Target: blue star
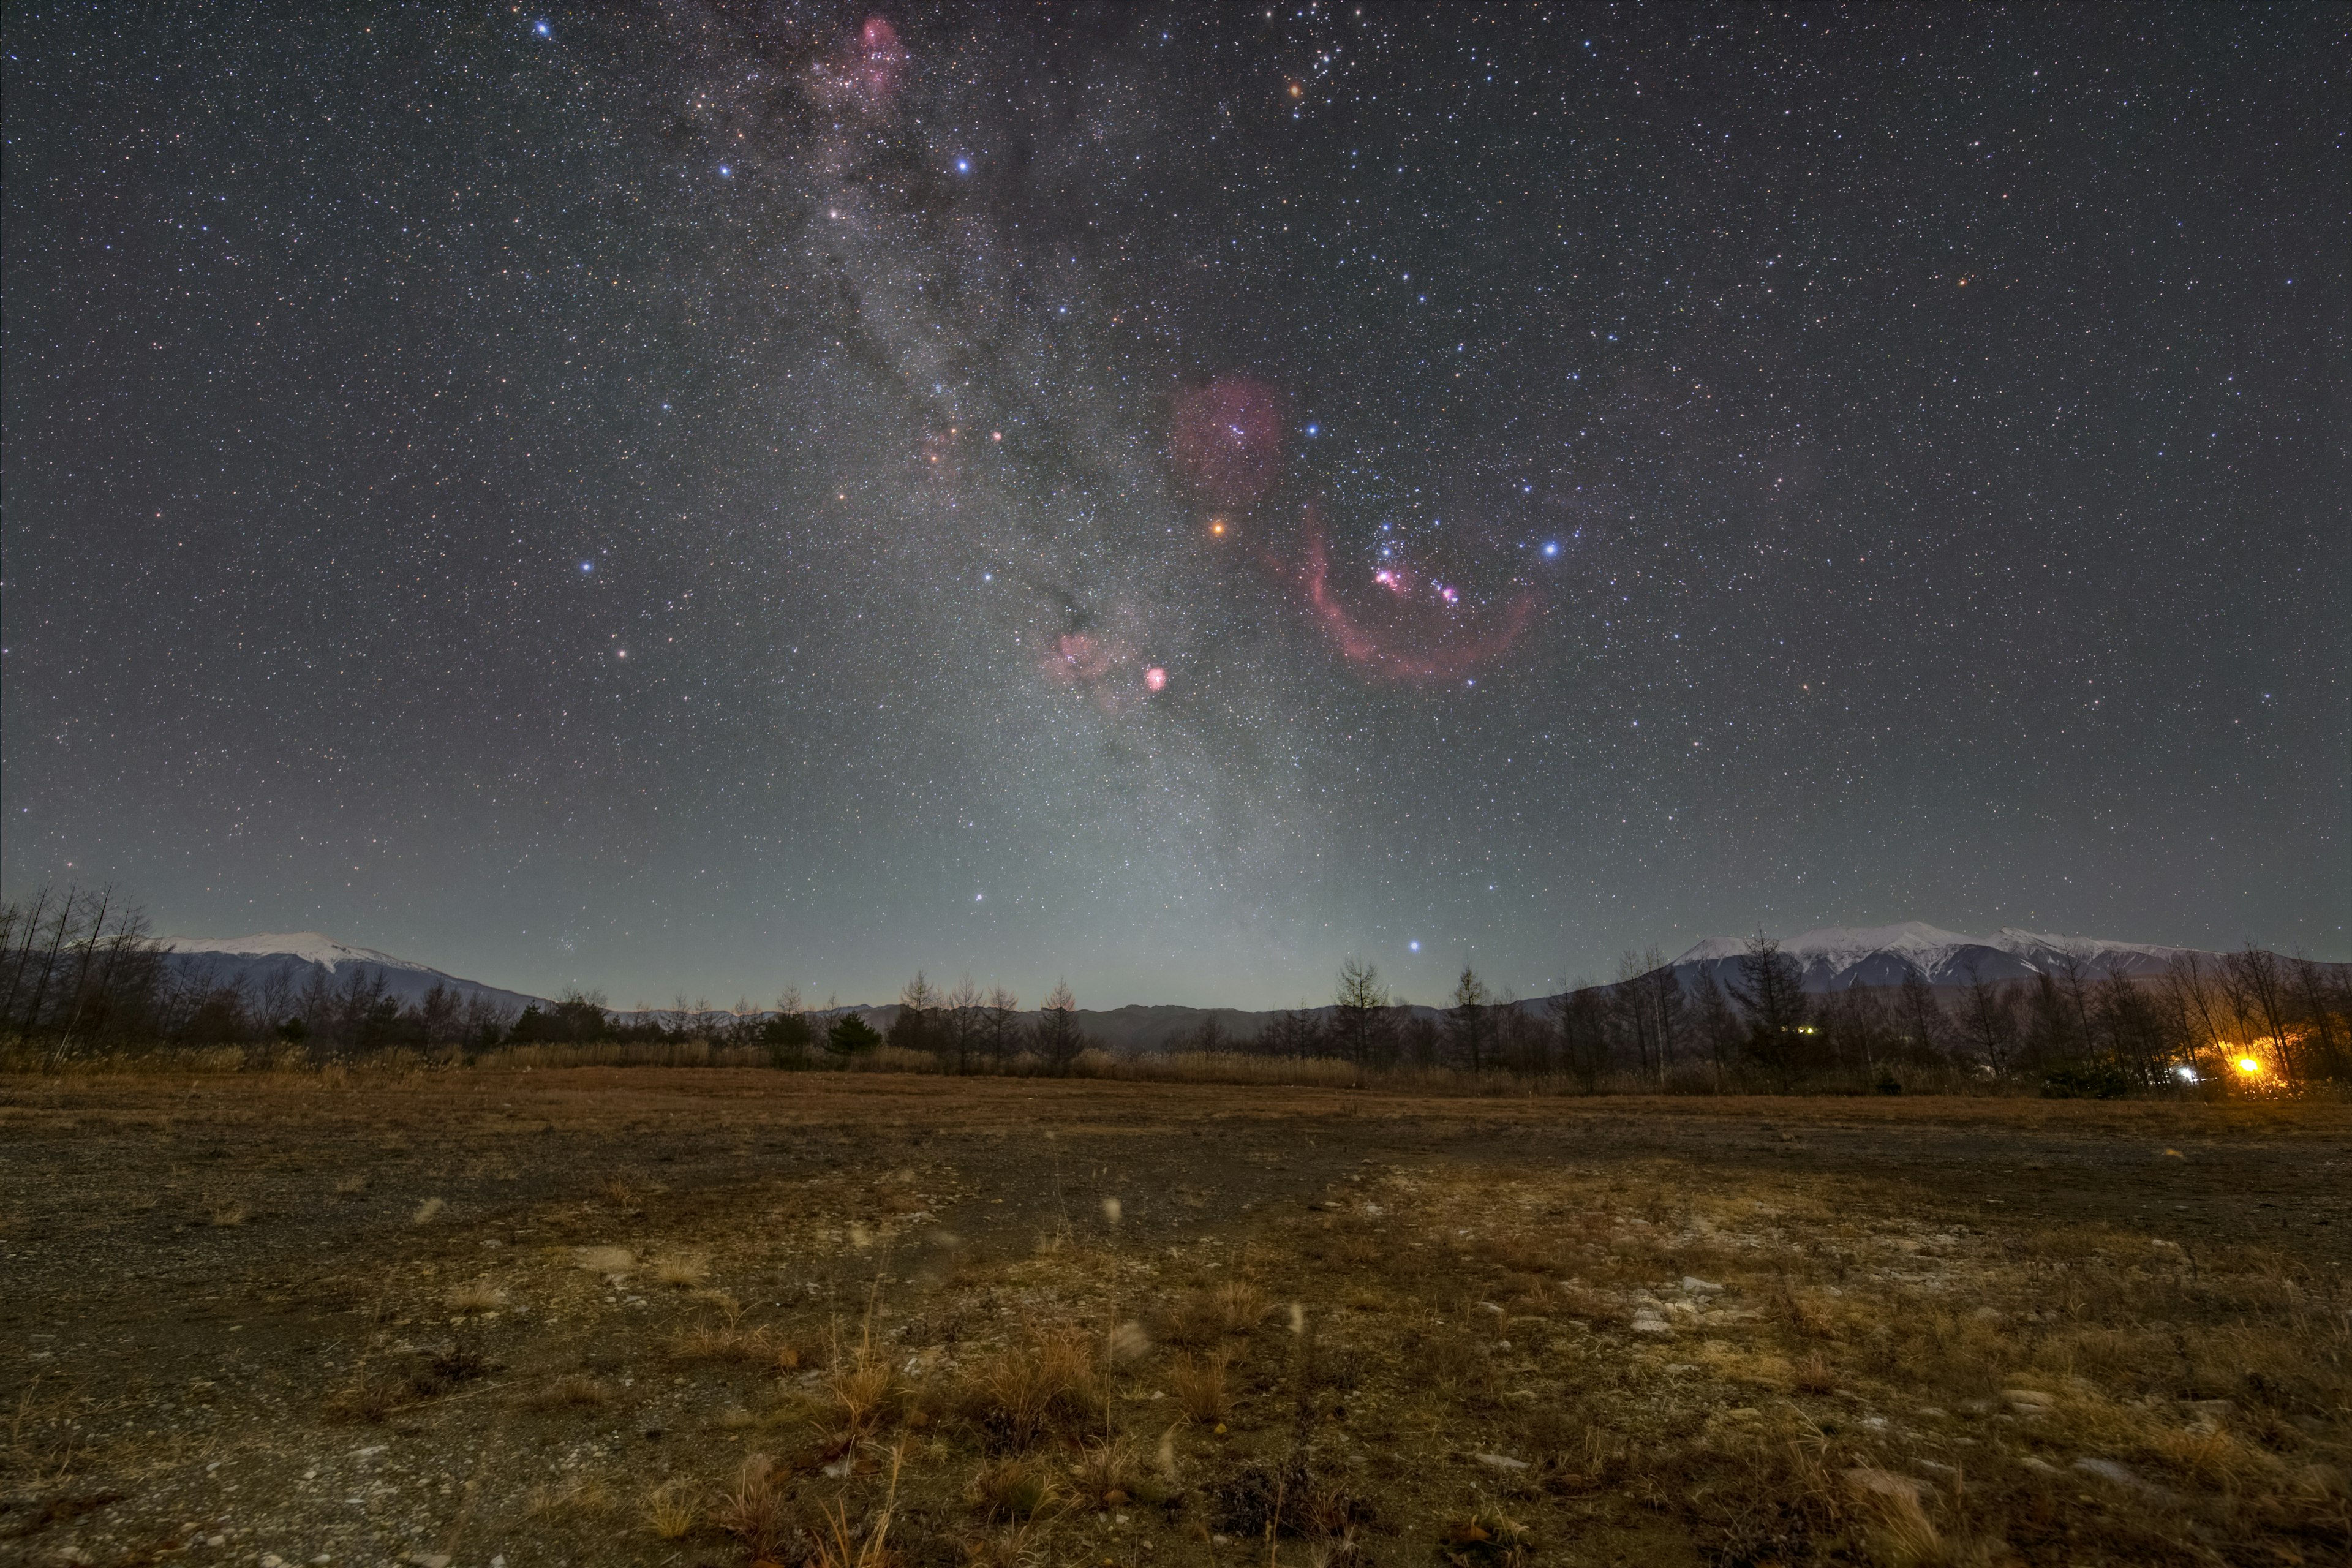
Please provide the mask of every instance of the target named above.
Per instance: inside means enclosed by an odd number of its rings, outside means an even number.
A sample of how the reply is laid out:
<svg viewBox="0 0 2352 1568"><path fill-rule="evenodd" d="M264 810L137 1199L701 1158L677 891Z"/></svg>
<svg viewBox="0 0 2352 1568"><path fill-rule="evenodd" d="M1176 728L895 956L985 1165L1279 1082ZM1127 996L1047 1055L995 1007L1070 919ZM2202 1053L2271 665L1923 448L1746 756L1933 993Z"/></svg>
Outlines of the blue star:
<svg viewBox="0 0 2352 1568"><path fill-rule="evenodd" d="M551 37L551 26L546 19L540 19L535 23L534 31L536 35L541 37Z"/></svg>
<svg viewBox="0 0 2352 1568"><path fill-rule="evenodd" d="M583 561L579 563L579 571L584 574L592 574L593 570L593 563L587 561Z"/></svg>

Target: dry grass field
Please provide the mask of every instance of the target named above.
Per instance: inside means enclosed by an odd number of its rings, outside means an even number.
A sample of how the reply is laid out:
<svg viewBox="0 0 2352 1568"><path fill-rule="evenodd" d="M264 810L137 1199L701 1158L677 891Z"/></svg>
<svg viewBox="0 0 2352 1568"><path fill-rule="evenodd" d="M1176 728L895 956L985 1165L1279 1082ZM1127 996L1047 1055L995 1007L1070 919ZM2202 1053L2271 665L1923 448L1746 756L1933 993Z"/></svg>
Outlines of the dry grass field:
<svg viewBox="0 0 2352 1568"><path fill-rule="evenodd" d="M2342 1107L1957 1100L1413 1100L1323 1089L585 1068L360 1078L0 1079L0 1310L5 1312L0 1560L46 1563L536 1564L1428 1565L1876 1563L2315 1563L2352 1562L2352 1112Z"/></svg>

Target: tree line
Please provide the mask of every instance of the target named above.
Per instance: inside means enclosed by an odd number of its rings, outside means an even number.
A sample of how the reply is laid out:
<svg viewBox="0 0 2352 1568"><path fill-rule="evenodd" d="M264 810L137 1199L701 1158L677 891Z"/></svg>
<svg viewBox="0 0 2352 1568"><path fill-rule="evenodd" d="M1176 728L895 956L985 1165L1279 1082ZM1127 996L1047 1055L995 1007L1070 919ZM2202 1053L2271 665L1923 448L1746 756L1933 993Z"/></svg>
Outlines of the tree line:
<svg viewBox="0 0 2352 1568"><path fill-rule="evenodd" d="M1174 1049L1345 1061L1363 1075L1410 1069L1546 1081L1570 1088L1696 1091L1902 1089L1906 1079L2026 1086L2048 1094L2105 1096L2224 1084L2285 1091L2352 1083L2352 967L2284 957L2252 946L2216 957L2190 953L2153 978L2096 973L2071 956L2030 977L1935 987L1915 970L1897 986L1809 993L1797 960L1759 933L1736 959L1701 970L1686 986L1656 950L1623 955L1612 983L1573 984L1540 1001L1499 994L1468 964L1441 1005L1412 1007L1392 994L1370 963L1343 963L1329 1005L1274 1013L1253 1036L1235 1037L1212 1015ZM155 1047L248 1046L326 1061L403 1050L459 1058L507 1046L700 1043L754 1047L774 1067L839 1066L888 1047L947 1073L1071 1072L1092 1048L1066 982L1029 1013L1013 992L964 979L942 990L919 971L902 991L886 1033L856 1010L809 1006L789 987L767 1008L713 1009L707 1001L614 1011L599 993L579 992L519 1011L441 984L404 1001L372 967L243 984L168 965L141 910L110 889L68 889L0 905L0 1036L52 1060Z"/></svg>
<svg viewBox="0 0 2352 1568"><path fill-rule="evenodd" d="M2153 978L2096 973L2072 954L2029 978L1970 978L1962 987L1936 987L1915 969L1896 986L1808 992L1797 960L1760 933L1732 962L1701 969L1686 986L1656 950L1623 957L1613 983L1573 984L1539 1003L1500 997L1466 964L1442 1006L1416 1009L1391 996L1370 963L1343 963L1330 1005L1277 1014L1244 1049L1293 1057L1339 1057L1369 1069L1405 1065L1539 1079L1566 1078L1582 1088L1795 1090L1806 1087L1864 1087L1895 1092L1919 1068L1950 1078L2022 1084L2053 1095L2108 1096L2226 1081L2272 1090L2352 1083L2352 967L2284 957L2253 946L2212 959L2191 952ZM1195 1049L1234 1048L1213 1022L1187 1044Z"/></svg>

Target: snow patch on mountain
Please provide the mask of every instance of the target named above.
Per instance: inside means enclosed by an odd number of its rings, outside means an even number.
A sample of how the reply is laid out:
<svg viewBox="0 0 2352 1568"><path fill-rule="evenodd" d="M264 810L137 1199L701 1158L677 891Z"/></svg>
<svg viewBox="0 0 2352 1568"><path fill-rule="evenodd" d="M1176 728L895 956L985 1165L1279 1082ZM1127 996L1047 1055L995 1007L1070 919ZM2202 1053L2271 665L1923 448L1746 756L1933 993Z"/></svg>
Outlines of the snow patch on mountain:
<svg viewBox="0 0 2352 1568"><path fill-rule="evenodd" d="M261 933L231 938L163 937L156 942L169 971L184 984L203 986L240 986L257 994L298 992L317 978L340 985L372 976L382 982L385 994L405 1004L418 1001L437 984L463 997L485 996L515 1011L542 999L468 980L379 951L353 946L314 932Z"/></svg>
<svg viewBox="0 0 2352 1568"><path fill-rule="evenodd" d="M2132 977L2155 973L2192 952L2210 960L2217 955L2186 948L2005 929L1982 936L1954 932L1919 921L1873 928L1822 928L1786 939L1780 945L1802 969L1806 989L1820 991L1900 984L1907 973L1916 973L1932 984L1948 985L2026 978L2058 968L2070 959L2096 979L2116 972ZM1687 985L1704 972L1724 981L1736 973L1736 961L1746 952L1747 939L1721 936L1703 939L1672 963L1675 974Z"/></svg>
<svg viewBox="0 0 2352 1568"><path fill-rule="evenodd" d="M158 947L165 952L252 957L285 956L321 965L332 972L345 963L359 963L379 967L433 973L427 966L374 950L354 947L333 940L318 931L291 933L260 933L235 938L169 937L159 939Z"/></svg>

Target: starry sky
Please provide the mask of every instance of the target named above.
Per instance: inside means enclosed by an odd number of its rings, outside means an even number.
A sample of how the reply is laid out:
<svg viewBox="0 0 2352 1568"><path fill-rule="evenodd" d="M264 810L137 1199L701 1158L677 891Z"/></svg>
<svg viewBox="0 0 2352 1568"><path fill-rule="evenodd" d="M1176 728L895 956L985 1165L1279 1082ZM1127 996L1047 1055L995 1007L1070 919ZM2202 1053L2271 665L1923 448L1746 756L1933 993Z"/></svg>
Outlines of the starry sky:
<svg viewBox="0 0 2352 1568"><path fill-rule="evenodd" d="M1521 995L1710 933L1919 920L2349 957L2347 758L2350 16L2338 6L2168 9L667 5L596 7L12 7L5 26L4 771L5 886L114 880L183 934L315 929L520 990L596 985L614 1001L890 995L916 967L1037 994L1066 974L1084 1004L1318 1002L1352 952L1416 1001L1438 1001L1465 960Z"/></svg>

